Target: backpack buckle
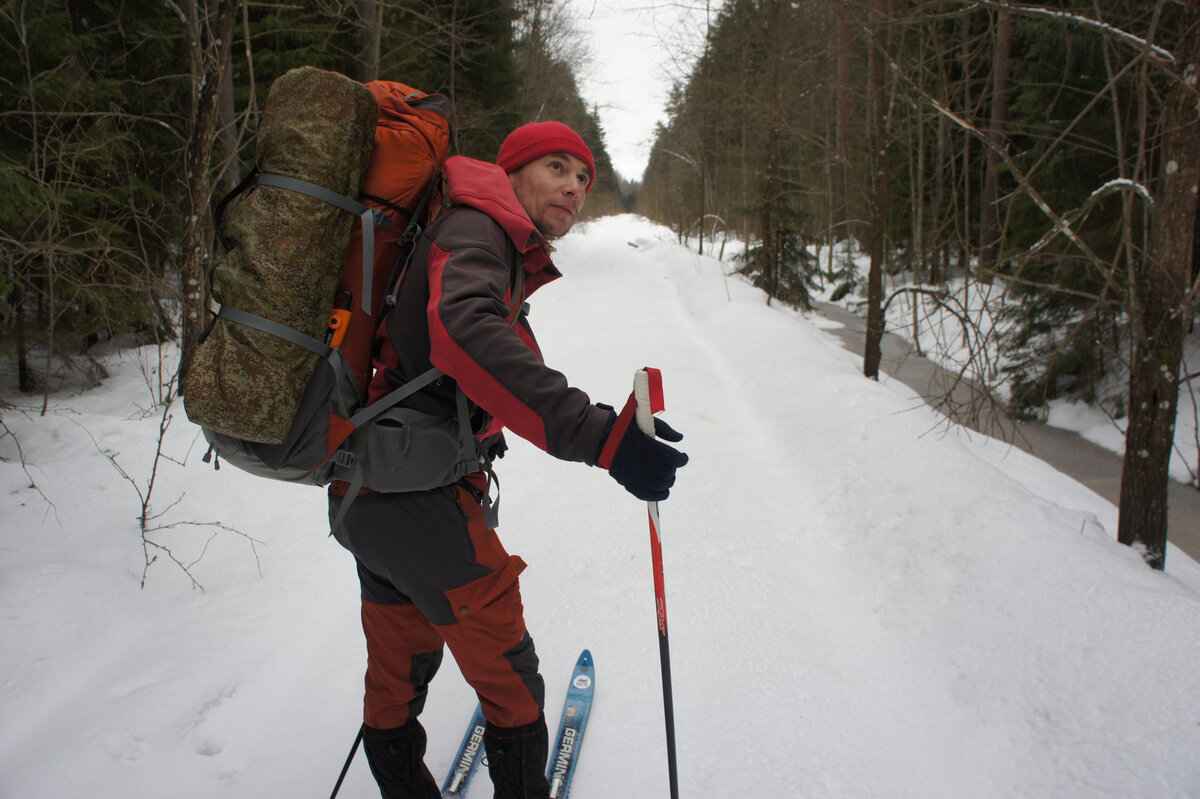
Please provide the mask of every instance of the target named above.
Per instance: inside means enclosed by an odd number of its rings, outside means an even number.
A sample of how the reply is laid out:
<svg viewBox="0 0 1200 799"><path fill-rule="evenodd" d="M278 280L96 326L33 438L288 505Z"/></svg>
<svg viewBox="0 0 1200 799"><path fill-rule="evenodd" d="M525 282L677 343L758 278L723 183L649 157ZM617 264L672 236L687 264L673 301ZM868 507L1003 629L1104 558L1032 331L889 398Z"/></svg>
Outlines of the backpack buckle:
<svg viewBox="0 0 1200 799"><path fill-rule="evenodd" d="M358 459L355 453L346 449L339 449L333 455L331 459L334 464L342 467L351 468L357 465Z"/></svg>
<svg viewBox="0 0 1200 799"><path fill-rule="evenodd" d="M384 229L389 229L392 223L392 219L387 214L380 210L376 209L371 209L372 220L375 226Z"/></svg>

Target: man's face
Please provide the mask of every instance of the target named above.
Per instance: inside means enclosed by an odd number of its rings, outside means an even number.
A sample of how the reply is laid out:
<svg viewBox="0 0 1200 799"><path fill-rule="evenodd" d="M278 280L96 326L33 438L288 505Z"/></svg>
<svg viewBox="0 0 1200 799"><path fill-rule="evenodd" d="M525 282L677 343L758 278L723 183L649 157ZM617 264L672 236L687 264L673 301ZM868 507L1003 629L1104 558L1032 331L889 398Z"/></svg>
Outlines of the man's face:
<svg viewBox="0 0 1200 799"><path fill-rule="evenodd" d="M523 166L509 175L516 196L539 231L548 238L560 237L569 231L584 204L586 188L591 177L585 163L572 155L560 153L544 156Z"/></svg>

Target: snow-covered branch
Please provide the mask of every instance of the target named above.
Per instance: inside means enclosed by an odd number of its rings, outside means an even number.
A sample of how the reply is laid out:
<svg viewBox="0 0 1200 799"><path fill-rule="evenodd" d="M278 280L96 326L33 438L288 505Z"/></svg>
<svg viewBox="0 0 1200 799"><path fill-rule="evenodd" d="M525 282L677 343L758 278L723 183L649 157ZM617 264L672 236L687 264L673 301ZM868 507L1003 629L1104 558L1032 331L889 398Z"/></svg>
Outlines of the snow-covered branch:
<svg viewBox="0 0 1200 799"><path fill-rule="evenodd" d="M999 156L1008 171L1017 181L1017 191L1023 191L1051 223L1054 235L1063 234L1094 264L1104 263L1078 234L1067 216L1058 214L1033 185L1029 177L1012 159L1005 149L994 144L987 134L969 121L956 114L918 85L889 57L889 67L909 88L915 96L981 142L985 147ZM1106 270L1101 270L1110 285L1113 279Z"/></svg>
<svg viewBox="0 0 1200 799"><path fill-rule="evenodd" d="M1088 197L1088 203L1092 202L1119 190L1130 190L1144 198L1150 205L1154 205L1154 200L1148 188L1143 183L1124 178L1117 178L1109 181L1094 190Z"/></svg>
<svg viewBox="0 0 1200 799"><path fill-rule="evenodd" d="M1176 60L1174 54L1162 47L1154 44L1143 38L1101 21L1065 11L1038 7L1017 5L997 0L976 0L976 5L997 9L1003 9L1019 15L1054 19L1070 25L1075 25L1098 31L1145 53L1152 59L1166 63L1174 64Z"/></svg>
<svg viewBox="0 0 1200 799"><path fill-rule="evenodd" d="M1083 220L1095 205L1104 197L1122 191L1131 191L1145 200L1149 205L1153 206L1154 199L1148 188L1142 183L1125 178L1119 178L1108 181L1094 190L1079 209L1072 213L1077 223ZM1030 258L1048 245L1061 234L1070 230L1070 223L1065 217L1052 225L1052 226L1039 240L1017 258L1022 259Z"/></svg>

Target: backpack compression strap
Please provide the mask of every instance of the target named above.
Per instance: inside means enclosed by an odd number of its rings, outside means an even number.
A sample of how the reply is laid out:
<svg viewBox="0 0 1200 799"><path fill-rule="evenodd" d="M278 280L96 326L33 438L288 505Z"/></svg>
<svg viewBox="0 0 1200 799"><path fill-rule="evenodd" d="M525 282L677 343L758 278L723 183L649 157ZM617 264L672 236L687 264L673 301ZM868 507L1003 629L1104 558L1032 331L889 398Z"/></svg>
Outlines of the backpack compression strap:
<svg viewBox="0 0 1200 799"><path fill-rule="evenodd" d="M222 304L216 314L217 318L223 318L250 327L257 329L288 341L312 352L323 358L327 358L332 350L330 346L301 332L258 315Z"/></svg>
<svg viewBox="0 0 1200 799"><path fill-rule="evenodd" d="M341 358L331 357L335 348L301 332L258 315L222 304L215 315L216 319L224 319L256 329L287 341L310 351L327 362L334 373L334 385L340 385L346 378L346 362ZM335 411L344 416L349 412L342 401L337 401ZM339 397L338 392L334 392L333 397Z"/></svg>
<svg viewBox="0 0 1200 799"><path fill-rule="evenodd" d="M360 217L362 230L363 285L362 296L362 310L368 314L372 313L372 292L374 249L374 227L389 228L392 221L385 213L312 183L288 176L269 173L259 173L255 184L287 189L319 199Z"/></svg>
<svg viewBox="0 0 1200 799"><path fill-rule="evenodd" d="M374 227L389 228L392 222L391 218L382 212L315 184L296 178L270 173L250 173L241 184L221 201L216 212L218 222L228 202L248 187L253 177L253 184L281 188L308 195L359 216L362 228L363 252L363 310L370 314L374 253ZM305 334L261 316L223 304L222 303L212 323L222 318L271 334L311 351L328 362L335 371L335 380L341 383L344 360L330 358L332 347ZM200 336L201 343L212 328L211 324ZM336 408L337 412L344 415L348 409Z"/></svg>

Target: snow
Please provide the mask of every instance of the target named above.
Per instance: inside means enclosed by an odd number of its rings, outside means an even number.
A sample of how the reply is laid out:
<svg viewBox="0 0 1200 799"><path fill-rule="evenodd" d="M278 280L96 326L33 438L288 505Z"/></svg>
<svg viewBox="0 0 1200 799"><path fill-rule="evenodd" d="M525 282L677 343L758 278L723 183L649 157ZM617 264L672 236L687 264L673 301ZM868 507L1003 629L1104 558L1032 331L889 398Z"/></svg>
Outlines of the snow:
<svg viewBox="0 0 1200 799"><path fill-rule="evenodd" d="M909 272L883 275L883 295L885 299L885 331L907 340L923 356L987 389L1001 403L1010 399L1009 375L1003 370L1013 362L1001 349L1000 335L1007 323L999 312L1013 301L1001 279L985 285L973 280L967 285L960 275L938 285L915 284ZM1122 412L1127 396L1127 374L1121 364L1110 356L1107 375L1097 387L1098 402L1090 404L1068 397L1048 401L1042 411L1046 424L1076 433L1095 444L1123 456L1127 416ZM1200 328L1185 336L1181 372L1186 376L1179 393L1173 453L1169 467L1171 478L1186 484L1200 485L1200 370ZM859 250L838 245L837 252L821 246L817 254L822 270L848 269L854 273L858 290L838 300L836 304L865 316L865 284L870 260ZM817 300L829 301L840 281L828 282L814 293Z"/></svg>
<svg viewBox="0 0 1200 799"><path fill-rule="evenodd" d="M842 350L820 320L765 304L763 295L640 217L597 219L561 241L556 259L567 277L534 296L532 319L547 359L600 402L623 404L636 367L663 369L668 419L692 459L661 511L682 796L938 797L1195 797L1200 785L1200 566L1171 546L1165 574L1146 568L1136 552L1117 543L1114 505L1023 452L947 424L897 384L863 379L858 355ZM322 797L331 789L359 724L364 657L353 560L326 534L323 492L204 466L197 430L173 407L151 499L158 550L147 568L137 521L159 430L156 350L113 355L102 386L51 397L49 413L6 410L0 443L2 649L0 653L0 796ZM665 749L646 510L600 471L556 461L516 439L502 463L501 537L530 563L521 587L547 684L548 717L555 721L575 657L586 646L597 659L597 695L572 799L666 796ZM475 702L448 658L425 710L431 769L444 775ZM378 796L360 753L339 796ZM471 795L491 795L484 777Z"/></svg>

